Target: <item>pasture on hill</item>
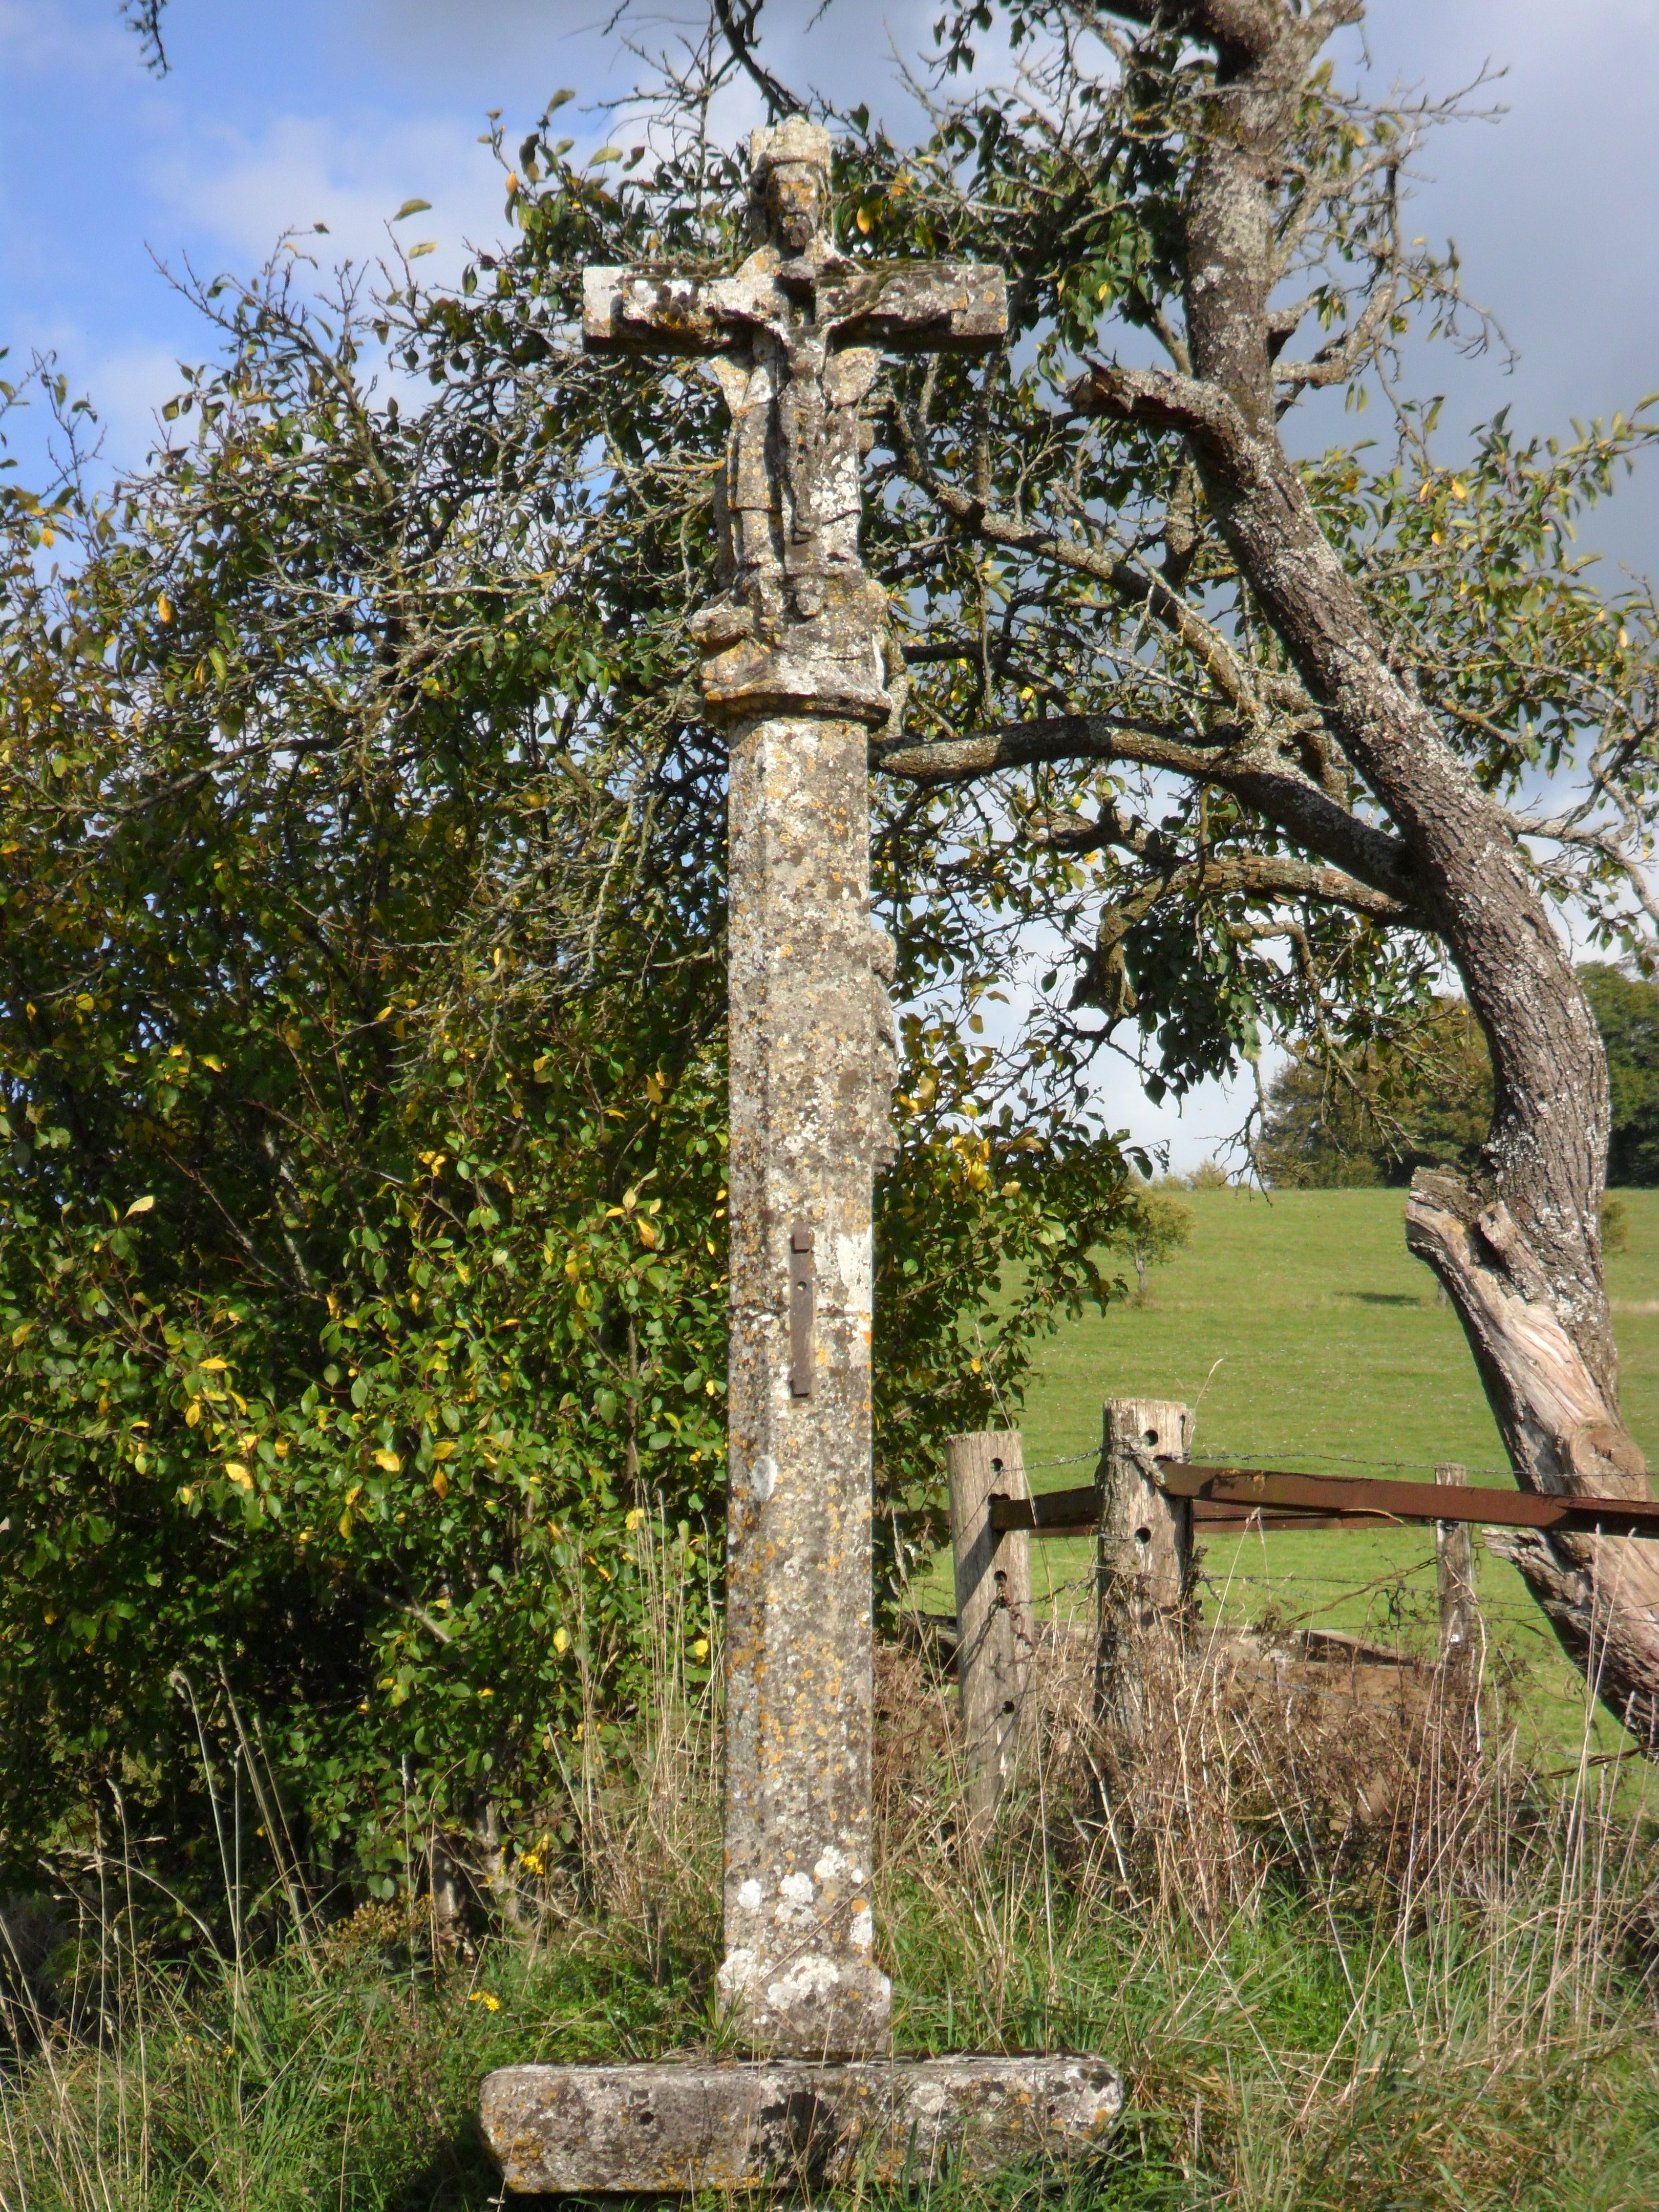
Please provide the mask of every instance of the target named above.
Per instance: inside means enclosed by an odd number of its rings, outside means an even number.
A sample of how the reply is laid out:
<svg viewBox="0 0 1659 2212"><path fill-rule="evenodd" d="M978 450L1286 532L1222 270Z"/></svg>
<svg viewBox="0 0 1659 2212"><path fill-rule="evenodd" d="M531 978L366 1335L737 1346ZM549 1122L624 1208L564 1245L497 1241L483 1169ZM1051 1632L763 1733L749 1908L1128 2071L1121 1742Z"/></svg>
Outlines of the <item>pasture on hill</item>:
<svg viewBox="0 0 1659 2212"><path fill-rule="evenodd" d="M1403 1190L1370 1188L1261 1192L1237 1186L1181 1193L1194 1224L1188 1246L1152 1274L1146 1305L1125 1300L1066 1325L1038 1351L1019 1426L1033 1489L1060 1490L1091 1480L1104 1400L1133 1396L1181 1399L1198 1411L1194 1456L1302 1471L1429 1481L1435 1462L1463 1462L1473 1483L1513 1486L1462 1329L1428 1270L1405 1249ZM1202 1557L1204 1618L1279 1620L1420 1644L1434 1615L1434 1533L1417 1527L1369 1532L1323 1531L1210 1542ZM1477 1574L1491 1668L1522 1669L1527 1692L1516 1702L1524 1723L1570 1753L1615 1749L1621 1734L1605 1715L1588 1711L1583 1686L1516 1572L1477 1540ZM1659 1190L1620 1192L1627 1222L1626 1246L1608 1261L1626 1421L1651 1458L1659 1453ZM1034 1588L1060 1611L1074 1614L1085 1602L1093 1551L1084 1539L1034 1539ZM948 1554L915 1587L923 1611L951 1610Z"/></svg>

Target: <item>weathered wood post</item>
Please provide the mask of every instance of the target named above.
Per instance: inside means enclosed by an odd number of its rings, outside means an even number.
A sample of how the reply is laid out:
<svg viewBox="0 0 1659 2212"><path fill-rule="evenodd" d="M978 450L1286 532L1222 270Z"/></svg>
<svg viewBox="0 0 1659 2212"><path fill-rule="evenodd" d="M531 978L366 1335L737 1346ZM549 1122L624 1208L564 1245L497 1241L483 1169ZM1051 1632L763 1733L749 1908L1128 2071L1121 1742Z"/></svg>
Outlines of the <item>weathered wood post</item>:
<svg viewBox="0 0 1659 2212"><path fill-rule="evenodd" d="M1018 1433L988 1431L959 1435L946 1442L957 1628L957 1667L963 1719L966 1792L971 1820L988 1820L1017 1765L1019 1750L1030 1725L1028 1689L1031 1644L1030 1538L1024 1531L997 1531L991 1524L990 1502L994 1496L1029 1497Z"/></svg>
<svg viewBox="0 0 1659 2212"><path fill-rule="evenodd" d="M854 263L833 240L829 134L799 115L751 137L752 253L732 276L594 267L585 276L585 338L593 350L699 357L719 380L732 420L715 507L726 572L722 596L694 620L706 711L728 732L731 1279L723 2004L752 2063L509 2067L485 2081L482 2124L509 2191L649 2195L836 2179L867 2158L870 2179L927 2181L947 2157L968 2167L1096 2142L1121 2106L1121 2084L1102 2061L1065 2057L889 2060L890 1987L876 1960L871 1897L872 1673L871 1338L872 1172L890 1151L887 1103L895 1066L892 1017L881 983L892 949L868 921L868 732L887 721L885 599L859 558L860 409L879 368L879 349L985 351L1006 333L1005 281L994 267Z"/></svg>
<svg viewBox="0 0 1659 2212"><path fill-rule="evenodd" d="M1436 1523L1437 1578L1440 1626L1439 1655L1443 1663L1465 1668L1472 1664L1481 1645L1480 1625L1475 1589L1473 1530L1467 1522L1442 1521ZM1434 1471L1437 1485L1466 1486L1467 1469L1458 1463L1437 1463Z"/></svg>
<svg viewBox="0 0 1659 2212"><path fill-rule="evenodd" d="M1149 1477L1156 1457L1188 1458L1193 1421L1189 1408L1176 1401L1122 1400L1104 1406L1101 1483L1103 1494L1097 1557L1099 1634L1095 1711L1109 1763L1121 1778L1132 1769L1148 1729L1148 1668L1181 1656L1187 1645L1192 1574L1191 1502L1167 1497Z"/></svg>

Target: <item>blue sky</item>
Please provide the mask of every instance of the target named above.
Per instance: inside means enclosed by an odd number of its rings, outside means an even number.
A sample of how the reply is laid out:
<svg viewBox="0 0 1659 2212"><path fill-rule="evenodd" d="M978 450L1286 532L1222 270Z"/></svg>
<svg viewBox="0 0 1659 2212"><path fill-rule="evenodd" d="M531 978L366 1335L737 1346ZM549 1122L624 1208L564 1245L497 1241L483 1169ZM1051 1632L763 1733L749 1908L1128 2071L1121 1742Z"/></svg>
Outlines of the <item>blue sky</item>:
<svg viewBox="0 0 1659 2212"><path fill-rule="evenodd" d="M202 270L256 266L285 228L327 222L331 253L372 258L384 245L386 220L410 196L434 204L411 228L439 243L426 268L442 274L502 232L500 177L479 135L497 107L512 139L561 85L579 92L568 128L594 146L611 135L607 118L582 106L628 91L640 66L604 24L608 0L173 0L167 16L172 74L149 77L112 0L0 0L0 337L14 369L35 349L53 349L71 384L98 404L115 465L141 462L180 361L201 357L201 335L154 264L190 258ZM1522 356L1513 375L1437 349L1419 362L1419 386L1447 393L1447 421L1468 424L1508 403L1522 428L1565 428L1568 419L1622 409L1659 385L1659 3L1636 0L1373 0L1364 38L1376 76L1448 91L1492 63L1508 73L1485 97L1510 113L1443 133L1425 155L1414 230L1457 238L1471 291L1495 309ZM891 54L923 49L939 0L836 0L815 30L816 0L770 0L769 59L787 79L902 120L909 109ZM1589 538L1613 561L1659 568L1659 468L1653 468L1593 524ZM1183 1121L1151 1112L1125 1082L1113 1098L1139 1133L1172 1136L1177 1161L1191 1164L1238 1115L1218 1097L1192 1103ZM647 44L701 12L695 0L646 0L630 22ZM734 132L755 118L739 94L724 119Z"/></svg>

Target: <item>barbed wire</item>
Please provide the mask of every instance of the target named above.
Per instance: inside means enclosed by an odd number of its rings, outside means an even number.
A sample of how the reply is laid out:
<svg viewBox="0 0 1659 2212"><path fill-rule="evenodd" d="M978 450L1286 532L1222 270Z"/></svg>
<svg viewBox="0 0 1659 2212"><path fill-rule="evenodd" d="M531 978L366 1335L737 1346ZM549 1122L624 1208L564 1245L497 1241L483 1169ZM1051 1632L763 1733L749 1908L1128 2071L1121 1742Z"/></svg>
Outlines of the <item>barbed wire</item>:
<svg viewBox="0 0 1659 2212"><path fill-rule="evenodd" d="M1513 1470L1508 1466L1474 1464L1467 1462L1429 1461L1400 1458L1379 1458L1326 1451L1304 1443L1281 1443L1246 1450L1206 1446L1206 1455L1232 1464L1280 1457L1314 1459L1324 1463L1391 1469L1432 1470L1438 1466L1453 1462L1463 1467L1467 1474L1496 1475L1513 1480ZM1047 1468L1099 1462L1103 1448L1096 1446L1086 1450L1026 1462L1027 1474Z"/></svg>
<svg viewBox="0 0 1659 2212"><path fill-rule="evenodd" d="M1432 1469L1443 1464L1458 1464L1469 1474L1498 1474L1513 1480L1513 1469L1508 1466L1478 1465L1447 1458L1430 1462L1401 1458L1375 1458L1325 1451L1303 1444L1281 1443L1259 1447L1252 1450L1218 1449L1216 1455L1222 1460L1241 1462L1281 1456L1299 1456L1336 1464L1390 1468Z"/></svg>

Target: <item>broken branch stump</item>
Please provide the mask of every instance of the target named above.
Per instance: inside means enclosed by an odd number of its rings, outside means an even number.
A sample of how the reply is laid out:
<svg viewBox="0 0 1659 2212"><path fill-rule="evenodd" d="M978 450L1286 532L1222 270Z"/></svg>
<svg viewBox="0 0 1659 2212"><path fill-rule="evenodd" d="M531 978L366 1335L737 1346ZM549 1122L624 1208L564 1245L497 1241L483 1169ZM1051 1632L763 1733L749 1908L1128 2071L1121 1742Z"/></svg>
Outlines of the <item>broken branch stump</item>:
<svg viewBox="0 0 1659 2212"><path fill-rule="evenodd" d="M992 1526L990 1501L996 1495L1023 1499L1029 1496L1018 1433L985 1431L952 1437L946 1443L957 1626L957 1666L962 1711L968 1805L972 1820L988 1820L1016 1768L1021 1743L1029 1728L1027 1692L1030 1642L1030 1572L1029 1538L1023 1531L999 1531Z"/></svg>

